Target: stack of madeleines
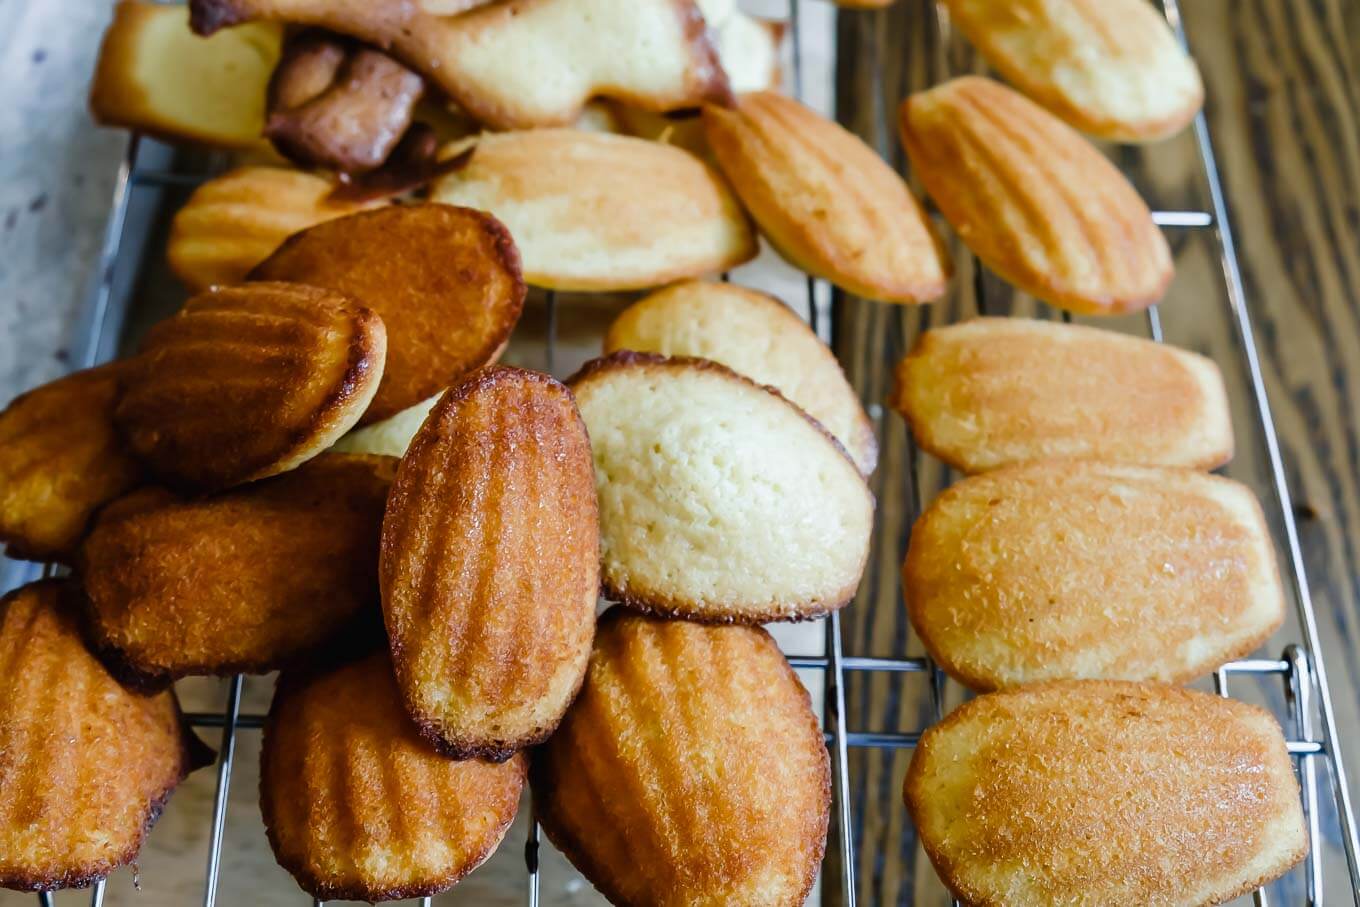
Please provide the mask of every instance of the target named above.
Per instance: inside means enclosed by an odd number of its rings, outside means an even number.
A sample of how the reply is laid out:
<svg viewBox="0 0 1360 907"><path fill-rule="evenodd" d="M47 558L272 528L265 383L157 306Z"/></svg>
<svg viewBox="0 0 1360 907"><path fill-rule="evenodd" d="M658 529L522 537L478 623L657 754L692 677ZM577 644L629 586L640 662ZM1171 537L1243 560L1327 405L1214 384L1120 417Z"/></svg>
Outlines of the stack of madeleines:
<svg viewBox="0 0 1360 907"><path fill-rule="evenodd" d="M780 28L716 0L472 0L374 7L265 0L192 0L188 9L122 0L105 39L90 102L100 120L256 157L198 188L173 221L167 257L194 296L127 360L73 374L17 398L0 415L0 534L10 554L67 565L72 575L11 592L0 611L0 886L39 890L84 885L131 861L170 791L205 755L181 721L171 684L181 677L281 670L262 743L261 806L274 855L312 897L374 901L437 894L496 850L529 783L546 834L613 904L797 906L807 899L824 853L830 805L829 754L807 693L761 623L822 617L852 600L870 555L875 428L832 353L791 309L765 294L708 278L752 258L761 235L792 264L855 295L890 303L925 303L944 294L952 271L939 230L901 177L853 134L777 92ZM925 733L908 774L906 798L926 850L949 888L970 903L1215 903L1283 872L1307 850L1297 792L1280 729L1265 712L1175 687L1259 646L1280 624L1284 599L1259 505L1243 486L1206 474L1233 453L1226 395L1215 365L1191 353L1087 327L987 318L929 332L902 364L893 400L923 448L969 474L920 517L902 571L912 622L934 660L980 696ZM1195 67L1144 0L1051 4L948 0L958 26L1027 97L981 76L958 79L907 99L900 125L913 168L956 235L1003 278L1071 312L1122 313L1157 303L1173 275L1170 253L1139 194L1072 126L1107 140L1152 140L1179 130L1203 97ZM617 315L598 357L567 380L496 364L519 322L528 285L581 292L655 290Z"/></svg>

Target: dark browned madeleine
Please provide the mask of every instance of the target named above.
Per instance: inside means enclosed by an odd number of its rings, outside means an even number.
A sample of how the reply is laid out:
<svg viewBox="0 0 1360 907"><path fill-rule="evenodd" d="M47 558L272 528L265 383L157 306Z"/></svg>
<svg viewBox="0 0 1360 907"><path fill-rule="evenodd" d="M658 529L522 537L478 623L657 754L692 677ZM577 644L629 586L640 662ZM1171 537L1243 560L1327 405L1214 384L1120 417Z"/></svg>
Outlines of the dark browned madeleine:
<svg viewBox="0 0 1360 907"><path fill-rule="evenodd" d="M545 374L507 368L490 368L475 373L440 399L415 437L400 466L383 522L381 574L383 608L399 684L407 709L425 736L447 754L502 759L551 735L582 682L592 640L599 583L599 531L590 443L570 390Z"/></svg>
<svg viewBox="0 0 1360 907"><path fill-rule="evenodd" d="M138 355L125 365L124 390L115 412L115 422L132 449L168 484L198 490L218 490L292 469L324 450L356 423L377 390L386 354L386 333L378 315L340 293L304 285L271 282L212 289L191 299L179 314L151 328Z"/></svg>
<svg viewBox="0 0 1360 907"><path fill-rule="evenodd" d="M914 526L903 570L903 588L911 621L927 650L947 673L974 689L986 690L1046 680L1086 678L1188 682L1258 648L1283 623L1285 601L1270 535L1259 503L1250 489L1235 481L1190 470L1057 460L1006 467L956 483L934 501Z"/></svg>
<svg viewBox="0 0 1360 907"><path fill-rule="evenodd" d="M189 771L205 762L206 748L188 733L172 692L146 697L124 690L85 649L67 601L69 581L48 580L23 587L0 599L0 887L22 890L45 890L84 886L135 860L145 838L173 790Z"/></svg>
<svg viewBox="0 0 1360 907"><path fill-rule="evenodd" d="M16 397L0 414L0 541L7 543L10 556L65 560L77 545L96 509L136 484L141 470L135 460L126 452L114 429L111 416L118 390L118 367L112 365L74 373Z"/></svg>
<svg viewBox="0 0 1360 907"><path fill-rule="evenodd" d="M521 275L519 254L508 230L490 214L468 208L428 203L419 205L389 206L322 223L294 235L251 273L252 279L292 281L332 289L355 299L380 315L387 332L388 352L381 385L359 424L383 420L441 391L472 370L495 361L520 317L526 289Z"/></svg>
<svg viewBox="0 0 1360 907"><path fill-rule="evenodd" d="M327 453L289 473L208 498L181 498L161 488L143 489L106 507L80 551L79 566L85 590L88 634L105 661L125 681L150 690L187 675L269 671L290 663L352 631L367 613L377 631L377 558L383 511L396 462L393 458Z"/></svg>
<svg viewBox="0 0 1360 907"><path fill-rule="evenodd" d="M264 729L261 759L260 808L274 855L306 892L319 899L383 901L432 895L449 888L495 852L517 810L525 776L525 758L521 755L501 764L478 760L454 761L437 754L420 736L404 712L387 653L379 653L324 675L283 674Z"/></svg>
<svg viewBox="0 0 1360 907"><path fill-rule="evenodd" d="M1086 314L1116 314L1140 310L1162 299L1174 272L1170 248L1142 198L1116 166L1082 136L1031 100L999 83L980 76L964 76L912 95L901 106L900 123L903 142L915 173L962 241L990 268L1017 287L1059 307Z"/></svg>
<svg viewBox="0 0 1360 907"><path fill-rule="evenodd" d="M601 620L585 686L559 729L534 756L531 775L536 813L551 840L615 906L722 905L729 907L798 907L806 899L824 852L830 806L829 757L807 693L767 632L760 628L705 625L640 616L615 608Z"/></svg>
<svg viewBox="0 0 1360 907"><path fill-rule="evenodd" d="M1031 685L975 698L926 731L912 756L904 796L924 848L948 888L963 902L978 907L1012 907L1017 904L1182 905L1189 907L1225 903L1278 877L1303 858L1309 848L1298 786L1281 728L1267 711L1244 703L1170 685L1103 681L1063 681Z"/></svg>

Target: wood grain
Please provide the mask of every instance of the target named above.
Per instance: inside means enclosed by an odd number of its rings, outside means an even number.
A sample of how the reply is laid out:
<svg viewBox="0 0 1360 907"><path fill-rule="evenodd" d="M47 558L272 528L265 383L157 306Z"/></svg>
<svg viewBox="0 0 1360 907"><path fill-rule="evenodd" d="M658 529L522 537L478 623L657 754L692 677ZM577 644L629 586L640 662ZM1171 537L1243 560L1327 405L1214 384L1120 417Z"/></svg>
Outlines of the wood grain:
<svg viewBox="0 0 1360 907"><path fill-rule="evenodd" d="M1360 740L1360 695L1357 691L1357 568L1360 563L1360 436L1360 132L1357 127L1360 7L1337 0L1260 0L1236 4L1223 0L1185 0L1182 5L1190 42L1207 80L1209 127L1218 155L1267 388L1279 429L1344 744ZM902 96L958 73L985 70L960 38L941 39L935 9L927 0L902 0L886 10L839 13L838 119L903 167L893 116ZM1160 313L1167 340L1209 354L1225 366L1240 453L1225 472L1255 488L1272 519L1286 583L1291 574L1272 478L1213 230L1170 229L1178 273ZM915 452L897 415L870 409L878 424L883 460L873 482L880 514L873 561L856 603L844 614L847 651L857 655L920 655L901 604L898 569L915 513L954 478L939 462ZM959 243L952 242L959 272L949 297L928 309L903 309L843 298L835 321L835 346L867 406L881 403L890 386L892 366L924 328L981 312L1051 318L1057 313L982 273ZM852 751L852 789L858 820L858 894L863 904L948 904L897 799L910 752ZM1210 201L1193 135L1187 133L1147 149L1107 148L1156 209L1209 210ZM910 730L934 719L926 677L860 674L848 680L848 722L858 730ZM1231 693L1288 714L1277 680L1241 679ZM1340 896L1349 890L1334 828L1324 836L1326 891ZM1275 657L1303 632L1293 617L1261 651ZM1148 322L1134 317L1079 320L1149 336ZM1273 902L1298 903L1303 891L1298 871L1275 888ZM951 682L944 689L946 710L963 695ZM1323 809L1324 829L1335 820ZM825 903L841 902L829 890Z"/></svg>

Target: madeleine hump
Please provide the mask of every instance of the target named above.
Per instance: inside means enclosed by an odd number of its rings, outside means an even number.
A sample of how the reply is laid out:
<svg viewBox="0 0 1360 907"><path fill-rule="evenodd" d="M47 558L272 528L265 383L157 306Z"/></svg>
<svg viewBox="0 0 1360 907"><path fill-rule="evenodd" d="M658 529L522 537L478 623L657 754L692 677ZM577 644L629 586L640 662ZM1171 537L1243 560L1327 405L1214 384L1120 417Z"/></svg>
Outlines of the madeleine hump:
<svg viewBox="0 0 1360 907"><path fill-rule="evenodd" d="M384 518L380 566L383 607L399 687L408 712L425 737L447 755L503 760L516 751L542 742L552 733L582 683L594 630L599 584L599 529L589 437L569 389L545 374L509 368L492 368L473 373L436 403L401 462Z"/></svg>

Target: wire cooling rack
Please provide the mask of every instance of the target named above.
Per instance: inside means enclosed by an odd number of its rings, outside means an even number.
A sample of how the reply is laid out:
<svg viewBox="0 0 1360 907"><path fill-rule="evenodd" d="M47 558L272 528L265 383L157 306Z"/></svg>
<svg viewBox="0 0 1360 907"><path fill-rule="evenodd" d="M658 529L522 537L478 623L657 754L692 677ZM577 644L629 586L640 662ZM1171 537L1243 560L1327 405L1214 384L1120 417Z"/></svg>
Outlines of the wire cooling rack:
<svg viewBox="0 0 1360 907"><path fill-rule="evenodd" d="M1355 819L1339 746L1338 735L1285 467L1264 381L1209 130L1202 114L1192 124L1199 185L1208 202L1193 209L1155 211L1155 221L1169 231L1196 231L1211 238L1221 272L1223 314L1235 331L1249 417L1257 423L1262 449L1257 455L1274 508L1273 519L1297 610L1297 640L1286 644L1279 658L1254 658L1226 664L1213 675L1213 687L1221 696L1238 695L1249 676L1259 683L1246 693L1263 698L1281 720L1297 767L1311 845L1308 861L1273 889L1253 892L1251 902L1319 905L1342 884L1360 907L1360 870ZM789 658L800 673L822 676L824 726L834 768L834 811L820 897L827 904L949 902L936 883L921 878L895 887L882 882L886 864L915 842L908 825L890 852L867 853L866 796L852 785L852 753L898 754L913 748L926 724L939 719L952 695L942 673L926 657L907 657L908 644L899 642L893 657L848 656L840 613L824 619L825 653ZM163 164L171 157L134 134L119 171L99 263L98 279L84 314L83 344L73 352L73 360L86 367L113 356L133 287L119 262L140 255L146 238L127 228L138 190L193 186L210 174ZM239 730L261 728L264 715L242 711L242 676L230 679L222 712L188 712L192 726L219 733L215 791L202 900L204 907L218 904L228 801ZM893 724L880 730L849 727L846 689L862 679L897 681L920 677L927 701L920 721ZM865 305L812 278L805 278L805 308L812 327L846 359L863 353L864 340L842 336L854 307ZM852 70L867 65L875 83L871 124L852 126L883 148L895 141L890 116L897 99L885 81L881 42L857 47L869 60L839 60L837 90L854 90ZM875 480L877 496L901 491L908 495L907 526L921 510L928 460L907 438L896 476L886 459ZM948 74L958 41L950 36L946 15L917 0L898 0L910 5L937 30L935 75ZM804 94L803 0L789 0L792 87L797 96ZM524 845L527 905L537 907L541 897L538 828L531 820ZM558 361L559 304L555 293L544 296L546 364L550 372ZM974 264L972 296L977 313L998 313L997 283ZM892 429L882 423L881 395L868 394L859 369L849 368L883 434ZM1147 311L1141 331L1160 343L1164 338L1161 315L1155 306ZM1177 0L1163 0L1165 16L1182 43L1186 38ZM92 907L103 905L106 885L101 879L88 894ZM900 561L905 539L895 539L880 556ZM26 566L8 564L8 583L24 580ZM888 12L841 10L841 18L883 16ZM1339 869L1328 875L1323 865L1339 848ZM870 337L874 355L884 356L880 337ZM875 607L863 591L856 608ZM886 604L902 611L899 591ZM54 905L53 895L39 894L40 905ZM901 811L898 784L889 797ZM900 148L887 155L901 163Z"/></svg>

